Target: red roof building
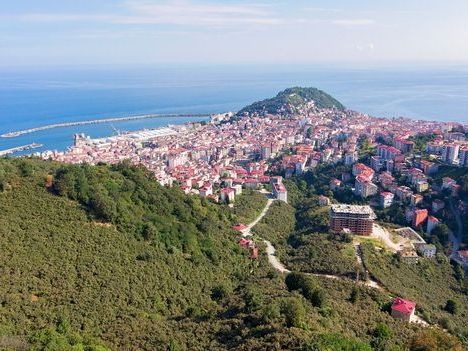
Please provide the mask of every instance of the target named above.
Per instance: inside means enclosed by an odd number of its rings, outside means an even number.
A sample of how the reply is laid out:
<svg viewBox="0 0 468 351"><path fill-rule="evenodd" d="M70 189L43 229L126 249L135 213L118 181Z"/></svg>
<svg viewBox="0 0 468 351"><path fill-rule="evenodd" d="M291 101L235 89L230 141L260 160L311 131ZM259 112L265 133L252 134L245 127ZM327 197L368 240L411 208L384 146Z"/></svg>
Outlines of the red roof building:
<svg viewBox="0 0 468 351"><path fill-rule="evenodd" d="M249 227L243 224L238 224L234 226L231 228L238 231L242 231L248 228Z"/></svg>
<svg viewBox="0 0 468 351"><path fill-rule="evenodd" d="M418 209L414 211L413 223L413 227L416 228L420 227L426 220L428 217L428 210L426 209Z"/></svg>
<svg viewBox="0 0 468 351"><path fill-rule="evenodd" d="M395 318L401 319L405 320L410 321L412 316L414 315L416 304L415 302L409 300L405 300L399 297L396 297L393 301L391 308L391 315Z"/></svg>

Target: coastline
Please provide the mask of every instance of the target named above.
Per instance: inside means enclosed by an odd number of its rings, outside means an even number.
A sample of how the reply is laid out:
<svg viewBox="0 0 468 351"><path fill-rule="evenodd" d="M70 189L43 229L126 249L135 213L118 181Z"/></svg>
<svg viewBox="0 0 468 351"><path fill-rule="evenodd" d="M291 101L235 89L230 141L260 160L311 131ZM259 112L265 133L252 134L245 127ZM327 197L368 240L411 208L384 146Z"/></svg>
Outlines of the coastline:
<svg viewBox="0 0 468 351"><path fill-rule="evenodd" d="M173 117L177 118L182 117L204 117L212 114L147 114L145 115L139 115L124 117L118 117L103 119L97 119L85 121L71 122L67 122L55 124L51 124L33 128L22 130L5 133L0 135L0 137L5 138L11 138L19 136L24 134L28 134L40 131L51 129L66 127L85 125L92 124L99 124L116 122L137 120L155 118Z"/></svg>

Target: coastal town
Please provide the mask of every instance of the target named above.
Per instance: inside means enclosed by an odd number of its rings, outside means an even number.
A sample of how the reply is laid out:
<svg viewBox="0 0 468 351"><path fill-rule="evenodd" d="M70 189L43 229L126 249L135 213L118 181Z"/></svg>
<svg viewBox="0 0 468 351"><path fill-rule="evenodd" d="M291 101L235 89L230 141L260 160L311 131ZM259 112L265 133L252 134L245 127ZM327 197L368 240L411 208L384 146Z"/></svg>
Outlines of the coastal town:
<svg viewBox="0 0 468 351"><path fill-rule="evenodd" d="M230 113L211 116L211 122L195 123L129 133L98 139L91 139L83 135L75 135L74 145L64 152L48 151L39 154L43 158L68 163L97 164L101 162L112 164L128 159L132 164L145 166L162 185L180 187L186 194L194 194L216 202L232 204L243 189L258 189L267 187L275 198L287 202L288 195L282 179L300 175L321 165L343 165L347 170L338 177L330 179L329 189L334 193L347 192L381 212L393 207L400 207L413 237L418 237L417 230L431 234L447 216L453 217L458 226L458 232L450 231L451 259L468 266L468 251L460 249L463 239L463 217L468 209L467 204L457 197L461 186L457 181L448 176L437 178L440 169L468 170L468 142L466 138L466 125L429 121L415 121L403 118L377 118L354 111L315 107L313 100L294 114L245 114L241 116ZM373 220L375 216L370 208L363 210L356 207L346 208L347 216L354 216L371 211L373 217L365 224L337 225L333 218L337 211L331 211L332 231L345 229L359 235L370 235L374 232ZM435 246L419 240L419 245L401 245L398 251L406 260L417 259L418 254L435 256ZM430 136L421 149L417 136ZM320 204L328 206L331 201L325 196L321 196ZM437 195L450 194L450 201L444 201Z"/></svg>

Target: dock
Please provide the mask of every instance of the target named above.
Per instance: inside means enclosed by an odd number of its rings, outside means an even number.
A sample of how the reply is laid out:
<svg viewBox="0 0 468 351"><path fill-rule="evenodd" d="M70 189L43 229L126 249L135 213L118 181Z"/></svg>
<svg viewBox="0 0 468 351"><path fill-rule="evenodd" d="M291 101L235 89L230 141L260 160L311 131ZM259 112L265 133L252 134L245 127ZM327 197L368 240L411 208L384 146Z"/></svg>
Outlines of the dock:
<svg viewBox="0 0 468 351"><path fill-rule="evenodd" d="M44 125L39 127L16 131L5 133L0 136L4 138L11 138L40 131L57 128L66 127L95 124L109 123L116 122L137 120L154 118L177 117L206 117L212 114L146 114L144 115L138 115L123 117L116 117L104 119L99 119L83 121L61 123L55 124Z"/></svg>
<svg viewBox="0 0 468 351"><path fill-rule="evenodd" d="M14 153L27 150L39 148L43 146L43 144L33 143L25 145L24 145L8 149L4 150L0 150L0 157L3 156L5 156Z"/></svg>

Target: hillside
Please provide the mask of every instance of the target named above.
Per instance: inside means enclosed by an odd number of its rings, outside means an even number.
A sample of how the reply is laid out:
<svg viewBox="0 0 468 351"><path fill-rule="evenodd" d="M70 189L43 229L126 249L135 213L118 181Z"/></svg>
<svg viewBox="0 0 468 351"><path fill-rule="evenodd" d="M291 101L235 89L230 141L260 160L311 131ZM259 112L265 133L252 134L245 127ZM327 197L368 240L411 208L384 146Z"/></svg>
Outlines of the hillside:
<svg viewBox="0 0 468 351"><path fill-rule="evenodd" d="M319 305L303 291L287 288L284 276L272 270L264 254L256 261L249 260L247 251L237 246L238 234L230 228L238 219L245 218L245 207L258 211L258 199L251 197L239 208L232 210L182 193L179 189L162 187L142 169L123 164L112 166L72 166L31 159L0 159L0 350L95 351L118 350L345 350L406 350L416 340L427 337L418 327L395 321L381 308L389 302L389 295L365 287L359 288L359 300L348 299L356 288L352 281L317 279L310 282L323 295ZM268 227L277 228L270 232L282 238L294 225L294 207L284 213L284 223L271 222L283 205L273 207L258 229L269 235Z"/></svg>
<svg viewBox="0 0 468 351"><path fill-rule="evenodd" d="M257 114L261 115L266 114L284 114L286 115L296 113L308 107L312 101L316 107L322 109L335 108L342 110L346 109L341 103L328 94L316 88L311 88L293 87L280 92L274 97L256 102L250 105L245 107L236 114L239 116L246 114Z"/></svg>

